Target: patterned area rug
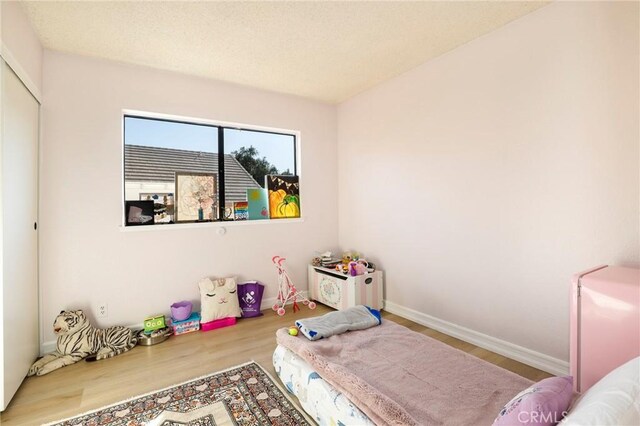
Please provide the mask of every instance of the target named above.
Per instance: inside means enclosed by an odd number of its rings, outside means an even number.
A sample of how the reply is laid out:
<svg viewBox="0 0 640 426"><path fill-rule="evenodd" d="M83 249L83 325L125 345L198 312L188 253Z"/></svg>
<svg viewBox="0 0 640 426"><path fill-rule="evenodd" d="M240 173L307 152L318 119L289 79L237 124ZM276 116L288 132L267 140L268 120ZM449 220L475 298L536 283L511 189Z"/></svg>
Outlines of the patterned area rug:
<svg viewBox="0 0 640 426"><path fill-rule="evenodd" d="M59 426L81 425L86 426L136 426L141 425L174 426L180 425L199 426L254 425L310 425L308 418L300 412L261 366L254 362L245 364L158 391L137 397L68 419L48 424Z"/></svg>

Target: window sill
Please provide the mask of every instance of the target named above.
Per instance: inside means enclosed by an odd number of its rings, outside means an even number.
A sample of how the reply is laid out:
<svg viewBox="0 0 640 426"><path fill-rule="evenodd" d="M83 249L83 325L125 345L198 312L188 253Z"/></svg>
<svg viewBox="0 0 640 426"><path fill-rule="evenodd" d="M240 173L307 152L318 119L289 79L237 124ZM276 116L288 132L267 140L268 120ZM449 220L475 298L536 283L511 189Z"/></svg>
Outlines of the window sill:
<svg viewBox="0 0 640 426"><path fill-rule="evenodd" d="M121 225L119 228L121 232L134 232L157 231L188 229L226 228L227 227L261 225L273 225L297 223L303 223L305 218L293 218L291 219L276 219L254 220L226 221L195 223L156 224L154 225L127 226Z"/></svg>

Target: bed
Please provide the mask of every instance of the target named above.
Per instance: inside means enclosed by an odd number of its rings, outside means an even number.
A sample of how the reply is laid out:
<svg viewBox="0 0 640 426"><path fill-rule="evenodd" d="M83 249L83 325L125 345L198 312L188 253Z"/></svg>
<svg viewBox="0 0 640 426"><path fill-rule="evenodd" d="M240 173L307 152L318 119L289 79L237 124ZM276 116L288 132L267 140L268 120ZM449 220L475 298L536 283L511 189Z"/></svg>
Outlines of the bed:
<svg viewBox="0 0 640 426"><path fill-rule="evenodd" d="M352 425L373 425L375 424L343 394L325 380L305 361L291 351L282 346L278 345L273 355L273 364L280 379L290 393L297 397L302 408L321 426Z"/></svg>
<svg viewBox="0 0 640 426"><path fill-rule="evenodd" d="M383 321L381 325L361 331L350 332L311 342L304 338L290 336L285 329L277 331L278 348L274 354L274 365L277 373L287 388L298 397L305 410L311 406L309 413L320 425L385 424L420 425L431 424L491 424L502 407L515 395L532 384L529 380L421 334L413 332L391 321ZM315 408L322 404L322 409Z"/></svg>
<svg viewBox="0 0 640 426"><path fill-rule="evenodd" d="M639 425L640 418L640 346L622 361L618 360L588 391L579 396L573 392L571 377L552 377L534 384L526 379L389 321L383 321L381 325L364 330L350 332L311 342L304 338L290 336L285 328L277 332L278 347L272 356L276 372L288 390L298 398L303 408L319 425L422 424L493 424L521 424L513 416L525 413L528 417L535 409L547 413L549 422L539 424L555 424L565 416L562 424L568 426L609 425ZM640 279L633 279L633 303L637 304L636 295ZM637 325L640 318L636 309L627 319Z"/></svg>

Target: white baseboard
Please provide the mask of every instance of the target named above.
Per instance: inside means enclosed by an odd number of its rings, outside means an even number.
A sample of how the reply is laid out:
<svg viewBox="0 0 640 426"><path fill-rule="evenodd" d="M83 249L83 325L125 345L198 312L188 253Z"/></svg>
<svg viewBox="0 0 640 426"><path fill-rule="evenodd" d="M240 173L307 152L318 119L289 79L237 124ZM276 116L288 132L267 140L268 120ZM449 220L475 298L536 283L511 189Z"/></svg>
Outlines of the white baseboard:
<svg viewBox="0 0 640 426"><path fill-rule="evenodd" d="M56 339L51 341L43 342L40 349L40 354L41 356L47 353L53 352L56 347ZM261 302L261 311L268 310L272 310L273 305L276 303L276 297L269 298L264 298ZM140 324L128 325L127 327L135 330L141 328L141 322Z"/></svg>
<svg viewBox="0 0 640 426"><path fill-rule="evenodd" d="M565 361L529 349L467 328L437 318L386 300L385 303L385 310L389 312L400 316L443 333L520 362L555 375L567 375L569 372L569 363Z"/></svg>
<svg viewBox="0 0 640 426"><path fill-rule="evenodd" d="M40 349L40 356L43 356L48 353L55 351L56 345L56 341L46 341L48 342L43 342Z"/></svg>
<svg viewBox="0 0 640 426"><path fill-rule="evenodd" d="M261 311L268 310L272 310L272 308L276 302L277 298L275 297L272 297L268 298L263 298L261 302Z"/></svg>
<svg viewBox="0 0 640 426"><path fill-rule="evenodd" d="M565 375L569 373L569 366L568 362L526 348L452 323L397 304L390 301L384 300L384 310L410 320L448 335L462 340L528 365L555 375ZM275 297L262 299L261 310L271 310L276 301ZM56 340L42 343L41 355L54 351ZM133 329L140 329L140 324L127 326Z"/></svg>

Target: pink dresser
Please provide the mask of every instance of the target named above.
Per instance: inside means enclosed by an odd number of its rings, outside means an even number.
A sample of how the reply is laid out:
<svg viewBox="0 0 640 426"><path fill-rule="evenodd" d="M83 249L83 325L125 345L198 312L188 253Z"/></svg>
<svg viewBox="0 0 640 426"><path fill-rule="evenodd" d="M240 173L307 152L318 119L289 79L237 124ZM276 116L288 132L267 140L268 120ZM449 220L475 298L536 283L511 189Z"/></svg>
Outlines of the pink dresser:
<svg viewBox="0 0 640 426"><path fill-rule="evenodd" d="M571 374L574 378L574 390L582 393L611 371L631 359L640 355L640 270L620 267L601 266L575 275L572 279L570 309L570 364Z"/></svg>

